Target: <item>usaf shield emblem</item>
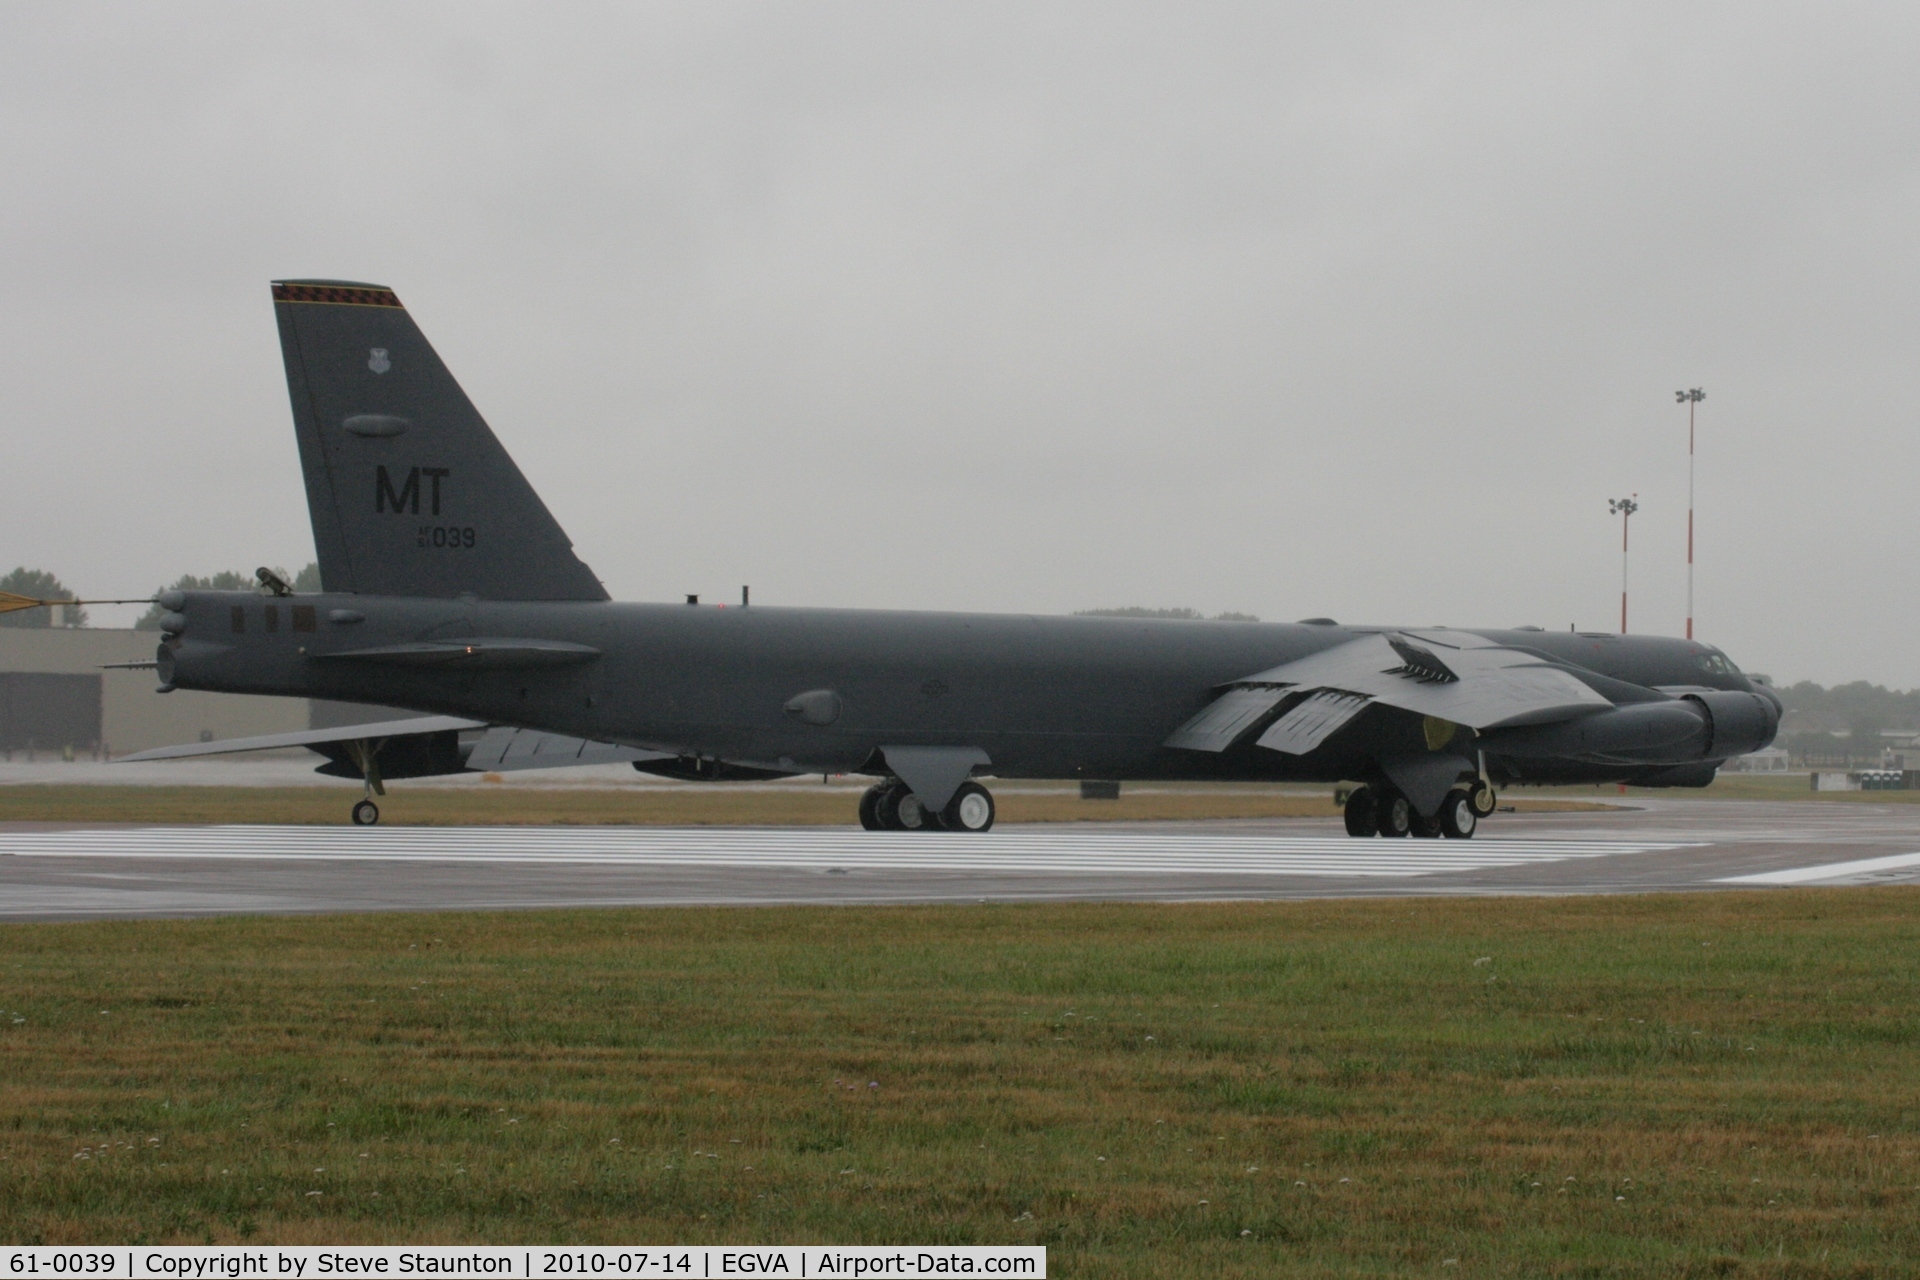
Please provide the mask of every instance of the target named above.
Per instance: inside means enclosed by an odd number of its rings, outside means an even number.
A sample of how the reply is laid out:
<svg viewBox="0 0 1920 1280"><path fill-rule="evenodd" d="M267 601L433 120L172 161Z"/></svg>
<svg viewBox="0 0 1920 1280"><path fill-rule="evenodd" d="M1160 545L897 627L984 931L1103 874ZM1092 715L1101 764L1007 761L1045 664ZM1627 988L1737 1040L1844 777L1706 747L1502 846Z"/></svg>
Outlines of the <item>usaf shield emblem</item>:
<svg viewBox="0 0 1920 1280"><path fill-rule="evenodd" d="M388 356L388 349L382 348L371 348L370 357L367 363L367 367L376 374L383 374L391 368L391 363Z"/></svg>

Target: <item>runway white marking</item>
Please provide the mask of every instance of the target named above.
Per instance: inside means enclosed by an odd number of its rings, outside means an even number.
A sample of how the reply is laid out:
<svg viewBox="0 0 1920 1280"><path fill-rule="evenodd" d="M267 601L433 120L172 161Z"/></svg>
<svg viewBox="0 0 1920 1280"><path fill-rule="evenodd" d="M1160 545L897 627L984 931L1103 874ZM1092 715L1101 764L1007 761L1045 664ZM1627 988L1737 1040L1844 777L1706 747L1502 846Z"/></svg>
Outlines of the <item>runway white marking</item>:
<svg viewBox="0 0 1920 1280"><path fill-rule="evenodd" d="M1788 869L1718 879L1716 883L1739 884L1807 884L1847 879L1920 867L1920 852Z"/></svg>
<svg viewBox="0 0 1920 1280"><path fill-rule="evenodd" d="M1696 847L1693 842L1541 839L1398 840L1067 829L1004 828L988 834L867 832L843 828L437 827L212 826L96 829L0 833L0 854L28 857L147 859L341 860L724 866L851 871L871 868L1001 872L1294 875L1340 877L1404 877Z"/></svg>

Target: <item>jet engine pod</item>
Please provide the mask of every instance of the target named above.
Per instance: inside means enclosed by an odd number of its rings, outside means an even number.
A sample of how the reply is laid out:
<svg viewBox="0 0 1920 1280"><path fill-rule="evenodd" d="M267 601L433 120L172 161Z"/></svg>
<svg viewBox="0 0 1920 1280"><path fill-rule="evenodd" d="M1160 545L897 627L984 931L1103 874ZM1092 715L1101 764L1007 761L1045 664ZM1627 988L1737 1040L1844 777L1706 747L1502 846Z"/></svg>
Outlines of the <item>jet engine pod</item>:
<svg viewBox="0 0 1920 1280"><path fill-rule="evenodd" d="M1686 701L1699 704L1708 714L1711 730L1709 757L1725 759L1759 750L1772 743L1778 729L1779 715L1773 701L1753 693L1742 691L1713 691L1687 695Z"/></svg>
<svg viewBox="0 0 1920 1280"><path fill-rule="evenodd" d="M779 779L796 776L796 770L775 770L736 764L701 756L679 756L670 758L637 760L631 762L633 768L637 771L684 781L753 781Z"/></svg>
<svg viewBox="0 0 1920 1280"><path fill-rule="evenodd" d="M1482 739L1487 751L1520 758L1572 757L1577 759L1669 761L1678 762L1701 759L1711 738L1711 721L1702 709L1683 699L1633 703L1570 721L1494 732Z"/></svg>

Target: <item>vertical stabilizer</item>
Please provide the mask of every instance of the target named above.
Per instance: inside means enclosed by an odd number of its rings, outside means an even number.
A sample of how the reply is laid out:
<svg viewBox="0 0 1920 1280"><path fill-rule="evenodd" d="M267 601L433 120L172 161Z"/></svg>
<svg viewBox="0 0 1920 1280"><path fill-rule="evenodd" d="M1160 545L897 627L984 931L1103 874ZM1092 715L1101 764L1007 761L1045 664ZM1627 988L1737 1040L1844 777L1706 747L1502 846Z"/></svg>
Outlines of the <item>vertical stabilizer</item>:
<svg viewBox="0 0 1920 1280"><path fill-rule="evenodd" d="M323 588L331 592L450 597L469 592L485 599L606 600L606 590L572 551L572 544L388 287L334 281L280 281L272 286Z"/></svg>

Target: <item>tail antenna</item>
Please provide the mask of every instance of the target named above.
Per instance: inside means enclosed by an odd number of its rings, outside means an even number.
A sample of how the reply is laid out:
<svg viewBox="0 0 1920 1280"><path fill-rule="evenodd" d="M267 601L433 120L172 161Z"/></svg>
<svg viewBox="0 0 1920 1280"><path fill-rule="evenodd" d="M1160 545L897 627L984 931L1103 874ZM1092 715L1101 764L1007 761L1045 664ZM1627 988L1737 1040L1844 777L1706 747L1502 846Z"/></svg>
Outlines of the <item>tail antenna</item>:
<svg viewBox="0 0 1920 1280"><path fill-rule="evenodd" d="M91 600L69 599L41 599L28 597L10 592L0 591L0 614L40 607L80 606L116 604L153 603L156 597L146 597L135 599L99 599Z"/></svg>

